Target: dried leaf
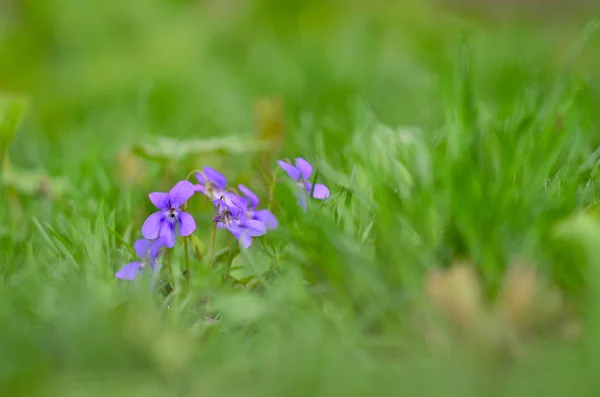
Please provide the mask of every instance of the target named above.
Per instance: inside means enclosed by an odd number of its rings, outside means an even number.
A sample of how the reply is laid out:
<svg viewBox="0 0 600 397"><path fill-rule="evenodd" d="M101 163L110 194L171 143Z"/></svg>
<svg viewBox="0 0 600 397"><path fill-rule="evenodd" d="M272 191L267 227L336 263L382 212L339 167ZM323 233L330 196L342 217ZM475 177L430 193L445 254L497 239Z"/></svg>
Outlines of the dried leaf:
<svg viewBox="0 0 600 397"><path fill-rule="evenodd" d="M499 298L498 305L506 320L514 327L521 328L528 327L532 318L530 314L534 304L534 301L539 292L540 283L538 274L532 265L521 262L510 266L504 280L501 294Z"/></svg>
<svg viewBox="0 0 600 397"><path fill-rule="evenodd" d="M432 304L445 316L455 324L462 328L469 328L480 322L484 315L484 310L483 306L480 282L472 265L467 263L460 263L453 266L448 271L442 271L436 270L431 272L426 276L425 283L425 289L428 297Z"/></svg>
<svg viewBox="0 0 600 397"><path fill-rule="evenodd" d="M117 155L116 161L117 171L115 177L124 185L137 185L142 183L146 178L146 170L142 161L139 157L134 154L129 150L121 150Z"/></svg>
<svg viewBox="0 0 600 397"><path fill-rule="evenodd" d="M582 335L583 331L582 325L580 321L573 319L565 322L562 327L561 331L561 335L565 340L570 341L576 341L580 339Z"/></svg>
<svg viewBox="0 0 600 397"><path fill-rule="evenodd" d="M258 99L254 105L254 112L256 123L256 138L262 142L268 142L269 146L269 150L261 152L256 160L256 168L260 173L253 182L254 186L261 184L267 187L272 177L270 170L273 168L275 160L279 157L283 145L285 141L285 127L284 129L285 115L283 101L277 97L269 97Z"/></svg>
<svg viewBox="0 0 600 397"><path fill-rule="evenodd" d="M256 127L258 138L261 140L268 140L281 144L284 139L284 111L283 102L280 98L274 97L258 99L255 103L254 110L257 125Z"/></svg>

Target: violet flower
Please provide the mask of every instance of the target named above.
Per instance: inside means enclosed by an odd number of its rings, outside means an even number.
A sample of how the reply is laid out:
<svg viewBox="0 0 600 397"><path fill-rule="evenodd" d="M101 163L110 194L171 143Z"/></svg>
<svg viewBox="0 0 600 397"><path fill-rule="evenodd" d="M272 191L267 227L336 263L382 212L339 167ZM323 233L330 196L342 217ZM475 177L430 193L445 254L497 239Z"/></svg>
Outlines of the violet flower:
<svg viewBox="0 0 600 397"><path fill-rule="evenodd" d="M295 166L284 161L278 160L277 162L282 169L293 179L300 188L301 193L298 198L300 204L305 211L306 209L306 197L312 190L312 197L316 199L325 199L330 196L330 192L326 185L320 184L315 184L314 189L312 183L308 181L313 170L313 166L304 159L300 157L296 158Z"/></svg>
<svg viewBox="0 0 600 397"><path fill-rule="evenodd" d="M263 223L267 229L273 229L277 228L278 224L277 219L271 211L265 209L263 210L255 210L259 203L259 199L257 195L245 186L240 184L238 187L239 191L245 196L246 206L246 214L247 218L259 221Z"/></svg>
<svg viewBox="0 0 600 397"><path fill-rule="evenodd" d="M207 196L211 201L220 198L223 194L226 188L226 177L211 167L203 167L203 173L196 173L195 176L198 181L198 184L194 185L194 190Z"/></svg>
<svg viewBox="0 0 600 397"><path fill-rule="evenodd" d="M160 238L152 241L143 239L137 240L134 244L134 250L141 261L137 261L131 262L123 266L115 275L116 278L127 280L134 280L148 265L153 270L157 267L156 260L165 242L164 238Z"/></svg>
<svg viewBox="0 0 600 397"><path fill-rule="evenodd" d="M252 243L252 237L260 236L266 233L266 226L261 222L254 219L248 218L247 213L248 205L246 199L229 192L225 192L220 198L213 201L219 206L218 214L213 218L213 222L217 222L217 228L226 229L233 234L244 248L250 247Z"/></svg>
<svg viewBox="0 0 600 397"><path fill-rule="evenodd" d="M175 245L175 235L188 236L197 228L193 217L188 213L181 211L181 207L188 199L194 195L194 187L192 183L188 181L180 181L167 193L158 192L150 193L149 197L152 202L160 211L154 213L147 218L142 227L142 235L147 239L155 239L159 237L165 237L165 247L171 248Z"/></svg>

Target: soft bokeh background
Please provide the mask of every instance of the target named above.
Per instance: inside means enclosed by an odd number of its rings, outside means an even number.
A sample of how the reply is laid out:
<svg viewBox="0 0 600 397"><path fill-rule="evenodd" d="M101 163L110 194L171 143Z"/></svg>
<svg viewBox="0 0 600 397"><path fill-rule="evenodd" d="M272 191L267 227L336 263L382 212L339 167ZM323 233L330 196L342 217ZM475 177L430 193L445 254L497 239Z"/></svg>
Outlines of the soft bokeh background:
<svg viewBox="0 0 600 397"><path fill-rule="evenodd" d="M129 1L1 0L0 5L0 155L3 159L0 211L0 396L177 396L198 395L291 396L434 395L467 396L596 395L597 385L600 279L600 227L596 211L600 93L600 34L593 19L599 8L589 1L417 1L133 0ZM147 284L116 281L113 273L132 258L131 245L151 207L146 194L166 190L192 170L209 164L225 173L232 184L249 183L267 203L275 158L308 157L333 192L330 202L301 213L286 185L277 186L273 207L281 226L236 261L238 274L227 273L228 250L217 262L217 272L208 270L206 254L210 234L211 205L200 200L191 205L199 227L190 286L179 272L173 287L149 291ZM181 250L175 253L175 266L184 266ZM217 247L228 247L226 235L219 235Z"/></svg>

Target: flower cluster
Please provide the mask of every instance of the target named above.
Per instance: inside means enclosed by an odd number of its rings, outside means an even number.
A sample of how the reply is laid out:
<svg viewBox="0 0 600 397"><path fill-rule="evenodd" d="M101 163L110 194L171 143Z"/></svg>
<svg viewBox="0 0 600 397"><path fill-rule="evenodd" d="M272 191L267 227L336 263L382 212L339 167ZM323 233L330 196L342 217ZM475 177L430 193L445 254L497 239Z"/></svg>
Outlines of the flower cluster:
<svg viewBox="0 0 600 397"><path fill-rule="evenodd" d="M313 166L304 159L299 157L295 160L295 165L279 160L277 161L279 165L288 175L295 182L298 187L297 197L302 208L306 211L307 207L307 198L309 194L314 198L323 200L330 196L330 192L326 185L320 184L313 185L309 180L313 170Z"/></svg>
<svg viewBox="0 0 600 397"><path fill-rule="evenodd" d="M226 177L211 167L204 167L202 172L194 173L198 183L194 184L186 180L180 181L167 193L155 192L149 194L149 199L158 210L149 216L144 223L141 230L144 239L137 240L133 246L140 260L126 264L115 274L118 279L133 280L148 267L152 271L160 268L156 261L165 248L174 248L177 237L187 237L196 230L196 223L192 215L185 211L188 201L198 192L214 203L216 214L213 219L217 228L228 230L244 248L250 247L254 237L262 236L270 229L277 228L278 222L274 214L266 209L258 209L259 199L255 193L244 185L238 185L237 190L228 188ZM297 194L301 206L306 210L306 193L312 193L312 198L325 199L331 194L325 185L319 184L312 185L308 180L312 172L312 167L305 159L297 158L295 166L283 161L277 162L297 184L300 188Z"/></svg>
<svg viewBox="0 0 600 397"><path fill-rule="evenodd" d="M129 263L124 266L116 273L116 277L121 279L130 280L135 279L138 273L145 267L150 266L153 271L157 267L156 260L160 250L164 244L164 240L160 238L153 241L143 239L137 240L134 244L134 249L136 253L141 261L136 261Z"/></svg>
<svg viewBox="0 0 600 397"><path fill-rule="evenodd" d="M176 236L188 236L196 230L196 224L194 218L189 213L182 211L182 206L195 194L194 185L188 181L179 181L168 193L154 192L149 194L149 199L159 211L153 213L147 218L142 227L142 234L145 240L137 240L133 247L142 262L133 262L126 265L115 274L117 278L132 280L150 264L151 270L157 269L156 261L163 248L174 248Z"/></svg>

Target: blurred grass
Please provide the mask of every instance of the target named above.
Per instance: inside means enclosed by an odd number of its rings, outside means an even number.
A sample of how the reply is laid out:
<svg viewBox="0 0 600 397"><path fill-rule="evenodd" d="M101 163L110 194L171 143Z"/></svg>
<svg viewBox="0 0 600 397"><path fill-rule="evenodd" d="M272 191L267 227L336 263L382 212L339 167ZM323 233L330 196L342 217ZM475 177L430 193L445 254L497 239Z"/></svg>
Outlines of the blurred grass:
<svg viewBox="0 0 600 397"><path fill-rule="evenodd" d="M25 94L31 103L9 147L3 168L0 201L0 387L2 396L191 395L484 395L593 395L597 389L598 277L600 228L596 206L600 83L598 71L600 38L590 12L511 20L453 14L435 6L407 2L319 1L278 2L274 0L81 2L69 0L31 1L0 3L0 88L8 99ZM311 159L334 194L325 204L314 203L303 214L285 183L276 186L274 209L281 227L256 243L241 261L260 275L245 287L225 282L202 261L194 261L191 289L187 290L180 275L173 294L150 293L147 283L124 283L114 279L114 272L132 257L131 245L151 207L146 194L167 189L191 170L206 165L217 167L234 183L252 183L266 204L274 158L300 156ZM199 140L220 137L268 138L274 145L271 153L201 153L164 162L138 158L127 148L156 142L158 137ZM211 206L198 200L192 204L200 239L208 246ZM510 285L510 269L525 261L535 274ZM450 268L460 262L477 271L436 276L433 270ZM181 267L184 256L177 250L174 264ZM504 318L503 309L527 324Z"/></svg>

